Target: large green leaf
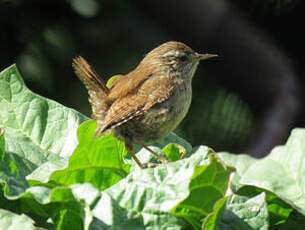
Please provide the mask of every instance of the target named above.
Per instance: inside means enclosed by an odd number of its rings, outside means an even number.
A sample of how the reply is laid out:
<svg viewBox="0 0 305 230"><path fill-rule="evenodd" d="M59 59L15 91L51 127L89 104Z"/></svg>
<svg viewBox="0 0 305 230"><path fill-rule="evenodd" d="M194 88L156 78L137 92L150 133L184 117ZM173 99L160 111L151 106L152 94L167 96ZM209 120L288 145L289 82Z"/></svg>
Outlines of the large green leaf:
<svg viewBox="0 0 305 230"><path fill-rule="evenodd" d="M214 208L214 212L205 220L203 227L206 230L230 230L234 229L243 230L267 230L269 225L268 222L268 213L267 204L265 198L265 193L262 193L254 197L250 198L244 196L234 195L217 203Z"/></svg>
<svg viewBox="0 0 305 230"><path fill-rule="evenodd" d="M15 206L19 207L15 212L22 212L32 217L43 227L48 217L52 217L52 222L56 225L58 229L87 229L89 225L91 229L168 229L180 229L187 224L181 218L189 219L189 213L183 213L181 207L186 208L185 204L188 202L187 209L194 210L203 204L202 210L209 211L204 204L208 198L208 204L218 201L219 196L208 197L196 192L196 184L198 188L207 183L207 187L216 188L224 191L228 181L228 176L232 170L223 166L221 162L213 155L207 157L211 150L205 147L201 147L189 158L178 161L152 169L143 169L136 168L125 178L105 191L100 192L87 184L66 186L59 186L52 188L41 186L28 187L23 194L10 201L11 206L15 201ZM0 199L0 204L5 202ZM92 224L90 225L92 218L94 218ZM219 181L215 178L219 176ZM89 207L93 208L91 212ZM224 181L223 185L220 181Z"/></svg>
<svg viewBox="0 0 305 230"><path fill-rule="evenodd" d="M203 219L212 212L214 204L225 196L226 192L228 189L229 177L232 169L225 166L214 154L209 156L210 163L206 165L200 166L195 166L193 174L189 186L190 195L185 199L172 209L172 211L175 215L184 217L192 224L195 229L201 229L201 224ZM201 151L200 147L197 151Z"/></svg>
<svg viewBox="0 0 305 230"><path fill-rule="evenodd" d="M5 153L0 155L6 159L3 159L0 164L0 172L1 170L0 180L5 181L9 187L6 189L7 195L15 196L21 194L28 186L25 177L31 173L38 167L50 160L55 161L59 161L63 158L70 156L77 144L76 131L79 124L88 118L72 109L66 108L58 103L35 94L26 87L15 65L13 65L0 73L0 125L5 131Z"/></svg>
<svg viewBox="0 0 305 230"><path fill-rule="evenodd" d="M91 183L97 188L102 190L116 183L127 175L129 171L129 166L125 164L122 157L125 150L123 142L117 140L111 135L106 135L102 138L94 139L94 135L97 124L95 121L86 121L78 128L78 136L79 144L75 150L69 161L69 164L67 168L63 170L54 172L50 177L50 181L60 184L64 184L66 185L80 183Z"/></svg>
<svg viewBox="0 0 305 230"><path fill-rule="evenodd" d="M245 155L236 155L225 153L218 154L223 161L237 169L237 173L236 180L234 180L234 186L235 190L240 191L244 189L247 193L254 192L256 188L271 192L291 206L294 209L305 215L305 166L304 168L305 160L305 129L294 129L286 144L287 145L275 147L269 155L262 159L255 159Z"/></svg>
<svg viewBox="0 0 305 230"><path fill-rule="evenodd" d="M50 188L43 186L36 186L27 188L25 192L19 196L9 200L3 197L0 197L0 206L9 210L11 210L17 213L24 213L31 217L35 220L37 225L48 228L57 226L57 229L73 229L77 230L88 229L92 219L92 215L89 206L93 204L97 200L100 195L98 191L91 185L83 184L81 185L73 185L69 187L63 186L59 186L55 188Z"/></svg>
<svg viewBox="0 0 305 230"><path fill-rule="evenodd" d="M209 207L223 196L229 181L229 176L231 169L226 167L213 155L207 157L211 150L205 147L201 147L189 158L164 165L158 167L153 169L136 169L125 178L115 185L104 191L100 200L97 205L93 210L94 215L96 218L92 226L103 226L103 229L180 229L186 224L181 220L185 219L196 225L200 225L201 218L208 214L213 210ZM217 189L217 193L214 197L204 192L210 189L215 192ZM192 219L191 211L194 214ZM106 209L110 211L101 211Z"/></svg>
<svg viewBox="0 0 305 230"><path fill-rule="evenodd" d="M77 144L76 135L76 129L80 123L87 119L86 117L74 110L65 107L56 102L42 97L30 91L25 85L15 65L13 65L0 73L0 125L6 129L6 140L8 143L8 151L16 153L22 156L29 156L29 152L37 152L41 154L34 154L29 157L32 163L39 164L45 162L50 154L55 154L64 157L69 156L72 152Z"/></svg>
<svg viewBox="0 0 305 230"><path fill-rule="evenodd" d="M218 223L222 220L224 213L226 210L226 204L229 198L230 197L224 197L216 202L214 205L213 212L212 212L207 216L206 217L202 225L202 229L209 230L218 230L217 227Z"/></svg>

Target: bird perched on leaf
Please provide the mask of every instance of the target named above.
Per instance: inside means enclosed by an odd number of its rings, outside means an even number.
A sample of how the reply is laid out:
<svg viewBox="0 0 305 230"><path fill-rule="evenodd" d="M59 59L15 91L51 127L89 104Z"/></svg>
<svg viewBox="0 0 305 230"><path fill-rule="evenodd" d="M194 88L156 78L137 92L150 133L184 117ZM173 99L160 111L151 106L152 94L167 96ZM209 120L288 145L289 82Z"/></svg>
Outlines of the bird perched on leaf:
<svg viewBox="0 0 305 230"><path fill-rule="evenodd" d="M142 164L133 152L132 144L137 144L145 148L155 155L162 163L167 163L166 159L148 148L145 144L155 142L165 137L174 129L175 129L185 116L190 106L192 95L192 91L191 82L200 60L205 60L217 56L212 54L199 54L183 43L171 41L163 44L154 49L148 53L134 70L125 75L121 75L112 82L108 89L103 81L92 67L87 62L84 58L78 57L73 60L73 67L75 72L78 77L85 85L89 94L89 99L92 109L92 118L97 121L98 125L95 132L95 137L110 132L119 139L124 141L126 148L138 165L143 169L146 165Z"/></svg>

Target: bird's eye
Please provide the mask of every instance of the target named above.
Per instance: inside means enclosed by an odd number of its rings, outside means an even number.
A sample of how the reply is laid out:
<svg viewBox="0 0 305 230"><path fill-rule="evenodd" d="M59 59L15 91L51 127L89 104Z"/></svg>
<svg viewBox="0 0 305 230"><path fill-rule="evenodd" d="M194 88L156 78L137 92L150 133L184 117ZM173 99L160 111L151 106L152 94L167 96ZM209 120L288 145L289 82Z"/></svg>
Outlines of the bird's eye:
<svg viewBox="0 0 305 230"><path fill-rule="evenodd" d="M179 57L180 61L185 62L187 60L187 56L185 55L183 55Z"/></svg>

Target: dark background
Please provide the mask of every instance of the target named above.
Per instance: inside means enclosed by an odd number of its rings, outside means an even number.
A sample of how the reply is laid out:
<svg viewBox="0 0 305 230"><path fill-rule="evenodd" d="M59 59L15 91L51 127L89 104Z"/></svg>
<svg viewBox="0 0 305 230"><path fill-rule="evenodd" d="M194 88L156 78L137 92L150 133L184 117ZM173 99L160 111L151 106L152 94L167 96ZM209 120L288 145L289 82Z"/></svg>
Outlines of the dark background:
<svg viewBox="0 0 305 230"><path fill-rule="evenodd" d="M0 70L16 63L27 85L35 92L73 108L89 116L90 109L85 88L72 72L71 63L73 57L80 55L86 58L105 80L118 73L127 73L135 67L145 54L158 45L169 40L183 41L198 52L218 53L219 57L205 62L200 65L193 82L193 102L188 115L175 132L186 139L193 145L206 144L218 151L245 152L257 157L266 155L274 145L284 144L292 128L305 126L305 110L302 104L304 97L304 40L303 25L305 21L304 1L298 0L179 0L156 0L152 1L134 0L127 1L119 0L60 0L56 1L10 0L0 0Z"/></svg>

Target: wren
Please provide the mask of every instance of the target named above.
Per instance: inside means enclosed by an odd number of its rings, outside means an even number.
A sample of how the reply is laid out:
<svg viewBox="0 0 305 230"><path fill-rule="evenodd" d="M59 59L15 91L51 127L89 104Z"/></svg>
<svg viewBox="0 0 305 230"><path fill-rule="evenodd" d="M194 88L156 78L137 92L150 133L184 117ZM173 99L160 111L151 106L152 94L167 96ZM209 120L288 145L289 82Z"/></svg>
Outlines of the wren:
<svg viewBox="0 0 305 230"><path fill-rule="evenodd" d="M191 83L200 60L205 60L217 56L214 54L199 54L186 45L180 42L170 41L159 46L148 53L134 70L125 75L121 75L112 82L110 87L108 88L93 68L87 62L84 58L80 57L75 58L72 65L77 76L85 85L89 94L89 99L92 109L92 118L97 121L98 125L95 132L95 137L99 136L109 132L125 142L125 147L141 169L145 167L139 160L134 153L132 148L133 144L137 144L145 148L157 157L162 163L166 163L167 159L157 154L146 146L146 143L153 143L165 137L173 130L174 130L186 115L191 103L192 91Z"/></svg>

